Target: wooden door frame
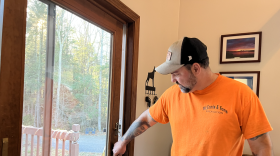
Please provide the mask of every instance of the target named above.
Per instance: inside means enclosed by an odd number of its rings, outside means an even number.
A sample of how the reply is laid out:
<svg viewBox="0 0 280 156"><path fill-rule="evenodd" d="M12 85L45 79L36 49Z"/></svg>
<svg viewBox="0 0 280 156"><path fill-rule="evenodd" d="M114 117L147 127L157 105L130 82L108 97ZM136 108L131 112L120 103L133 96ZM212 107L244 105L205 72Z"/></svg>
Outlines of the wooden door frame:
<svg viewBox="0 0 280 156"><path fill-rule="evenodd" d="M136 107L137 85L138 63L139 40L140 17L129 8L120 1L116 0L93 0L96 2L107 12L113 16L115 16L121 19L127 23L127 47L126 66L125 73L126 71L125 80L125 94L124 102L123 135L127 131L129 127L135 119L136 113ZM125 152L124 156L134 156L134 140L127 145L126 154Z"/></svg>
<svg viewBox="0 0 280 156"><path fill-rule="evenodd" d="M122 20L126 22L127 26L127 50L125 76L125 94L124 102L123 135L127 131L129 127L135 119L136 113L136 107L137 85L138 63L139 41L140 20L140 16L134 12L119 0L89 0L94 1L102 7L106 12L114 17L120 18ZM134 156L134 140L127 145L127 149L125 155L126 156Z"/></svg>
<svg viewBox="0 0 280 156"><path fill-rule="evenodd" d="M27 0L10 0L5 2L3 24L2 42L1 53L0 88L0 123L1 127L0 132L0 143L3 138L9 138L9 155L20 155L21 149L22 118L23 100L24 78L25 43L26 23L26 16ZM119 0L87 0L114 18L127 25L127 47L125 75L125 91L124 106L123 131L126 132L131 124L135 120L136 108L137 82L138 65L139 35L140 17L134 12ZM127 145L127 151L125 156L134 156L134 140L131 143Z"/></svg>
<svg viewBox="0 0 280 156"><path fill-rule="evenodd" d="M25 43L26 21L26 14L27 0L5 0L4 9L3 25L2 36L1 59L0 80L0 126L1 124L0 133L0 142L2 142L2 138L8 138L8 154L11 156L16 155L20 155L21 143L22 119L22 114L24 77ZM2 154L1 147L0 149L0 155Z"/></svg>

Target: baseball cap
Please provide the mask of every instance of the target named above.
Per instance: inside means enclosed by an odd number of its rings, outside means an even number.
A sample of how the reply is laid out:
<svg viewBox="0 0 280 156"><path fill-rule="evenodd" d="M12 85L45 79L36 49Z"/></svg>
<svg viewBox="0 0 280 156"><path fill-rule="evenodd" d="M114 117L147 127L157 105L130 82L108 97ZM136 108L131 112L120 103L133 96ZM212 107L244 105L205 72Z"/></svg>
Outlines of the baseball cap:
<svg viewBox="0 0 280 156"><path fill-rule="evenodd" d="M207 53L207 49L206 45L196 38L191 38L185 37L182 39L177 41L170 46L167 53L166 60L166 61L155 69L158 72L165 75L168 74L172 73L183 66L189 64L197 63L201 62L201 60L205 59L208 57Z"/></svg>

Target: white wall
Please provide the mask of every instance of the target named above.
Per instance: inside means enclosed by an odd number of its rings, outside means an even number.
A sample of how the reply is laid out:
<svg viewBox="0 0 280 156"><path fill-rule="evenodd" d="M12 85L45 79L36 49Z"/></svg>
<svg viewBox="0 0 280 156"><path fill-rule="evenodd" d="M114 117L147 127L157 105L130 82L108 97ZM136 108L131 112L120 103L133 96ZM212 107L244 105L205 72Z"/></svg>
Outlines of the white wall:
<svg viewBox="0 0 280 156"><path fill-rule="evenodd" d="M145 82L147 78L147 73L152 71L154 67L159 65L165 61L168 48L178 38L179 10L180 0L120 0L124 3L140 16L140 37L139 54L138 75L137 94L136 117L137 117L148 108L145 102ZM170 125L157 124L135 139L135 156L166 156L170 155L172 140L170 128ZM155 81L156 93L159 97L172 83L170 81L170 76L164 76L157 73L155 75Z"/></svg>
<svg viewBox="0 0 280 156"><path fill-rule="evenodd" d="M175 41L183 36L196 37L202 40L208 47L208 51L210 59L210 65L213 72L228 71L261 71L259 96L271 124L274 129L270 134L273 142L275 156L280 156L280 122L279 118L280 106L280 90L279 92L280 84L279 78L280 74L280 1L276 0L257 1L253 0L243 0L229 1L217 0L213 1L199 0L128 0L120 0L133 10L140 16L140 38L139 57L138 80L136 118L147 108L144 101L145 96L144 89L147 73L152 71L153 67L158 65L164 61L168 47ZM262 44L262 54L260 63L223 64L219 64L220 46L220 36L226 34L252 32L263 31ZM136 138L135 145L135 156L164 156L169 155L172 141L169 124L165 125L158 124L140 136ZM162 76L156 72L155 79L156 92L159 96L171 85L170 76ZM251 153L247 144L244 150L247 155Z"/></svg>
<svg viewBox="0 0 280 156"><path fill-rule="evenodd" d="M196 37L200 39L208 46L208 50L210 61L210 66L213 72L228 71L260 71L260 91L259 96L269 120L274 130L270 134L273 143L275 156L280 156L280 120L279 116L280 112L280 79L279 81L280 73L280 9L280 1L272 0L262 0L258 1L254 0L239 0L231 1L217 0L213 1L199 0L181 0L180 5L180 15L178 37L180 38L184 36L192 37ZM228 34L251 32L256 31L262 31L262 47L261 62L259 63L219 64L220 50L220 39L221 35ZM251 153L247 144L244 150L247 154Z"/></svg>

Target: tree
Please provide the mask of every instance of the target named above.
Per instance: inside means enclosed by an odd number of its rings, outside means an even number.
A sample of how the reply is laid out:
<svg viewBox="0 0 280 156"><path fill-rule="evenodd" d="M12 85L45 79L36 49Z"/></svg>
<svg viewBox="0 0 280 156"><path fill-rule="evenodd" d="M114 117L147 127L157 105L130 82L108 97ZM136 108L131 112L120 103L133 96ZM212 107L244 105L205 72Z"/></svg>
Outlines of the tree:
<svg viewBox="0 0 280 156"><path fill-rule="evenodd" d="M45 63L46 42L47 16L47 5L39 1L30 0L28 3L27 17L26 38L25 61L25 68L24 95L23 120L23 124L36 126L37 127L41 127L41 105L44 100L40 100L42 99L41 92L44 85L42 74L44 73Z"/></svg>
<svg viewBox="0 0 280 156"><path fill-rule="evenodd" d="M98 130L101 131L101 111L102 95L102 70L99 70L99 96L98 111ZM104 34L104 30L101 30L101 39L100 44L101 42L100 48L101 46L100 55L100 67L102 66L103 54L103 42Z"/></svg>
<svg viewBox="0 0 280 156"><path fill-rule="evenodd" d="M58 126L58 122L60 111L60 90L61 84L62 66L62 53L64 49L66 39L70 36L68 36L70 31L72 27L71 25L73 18L72 14L70 12L70 17L66 17L65 14L65 10L63 9L57 9L56 24L56 34L58 41L59 47L59 51L58 60L59 58L58 65L58 69L57 73L58 75L57 86L56 107L55 126L56 127ZM67 25L64 25L65 24Z"/></svg>
<svg viewBox="0 0 280 156"><path fill-rule="evenodd" d="M53 128L66 129L70 129L73 123L78 123L83 127L96 127L99 131L106 126L109 82L110 48L110 34L94 25L61 8L56 6L55 46L54 69L53 77L54 81L53 86L54 93L53 98ZM24 95L23 118L23 124L42 127L42 120L44 99L45 79L44 74L46 71L46 50L47 26L48 6L40 1L34 0L29 0L28 7L26 34L25 68Z"/></svg>

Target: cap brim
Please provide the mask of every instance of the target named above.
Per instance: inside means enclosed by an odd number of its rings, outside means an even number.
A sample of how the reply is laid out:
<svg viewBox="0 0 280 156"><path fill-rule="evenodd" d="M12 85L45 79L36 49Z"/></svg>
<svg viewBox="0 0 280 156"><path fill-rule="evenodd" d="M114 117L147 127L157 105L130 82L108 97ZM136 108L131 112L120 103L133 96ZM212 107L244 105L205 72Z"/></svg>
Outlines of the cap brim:
<svg viewBox="0 0 280 156"><path fill-rule="evenodd" d="M185 65L178 65L170 64L166 62L165 62L159 66L154 69L161 74L166 75L174 72L183 66Z"/></svg>

